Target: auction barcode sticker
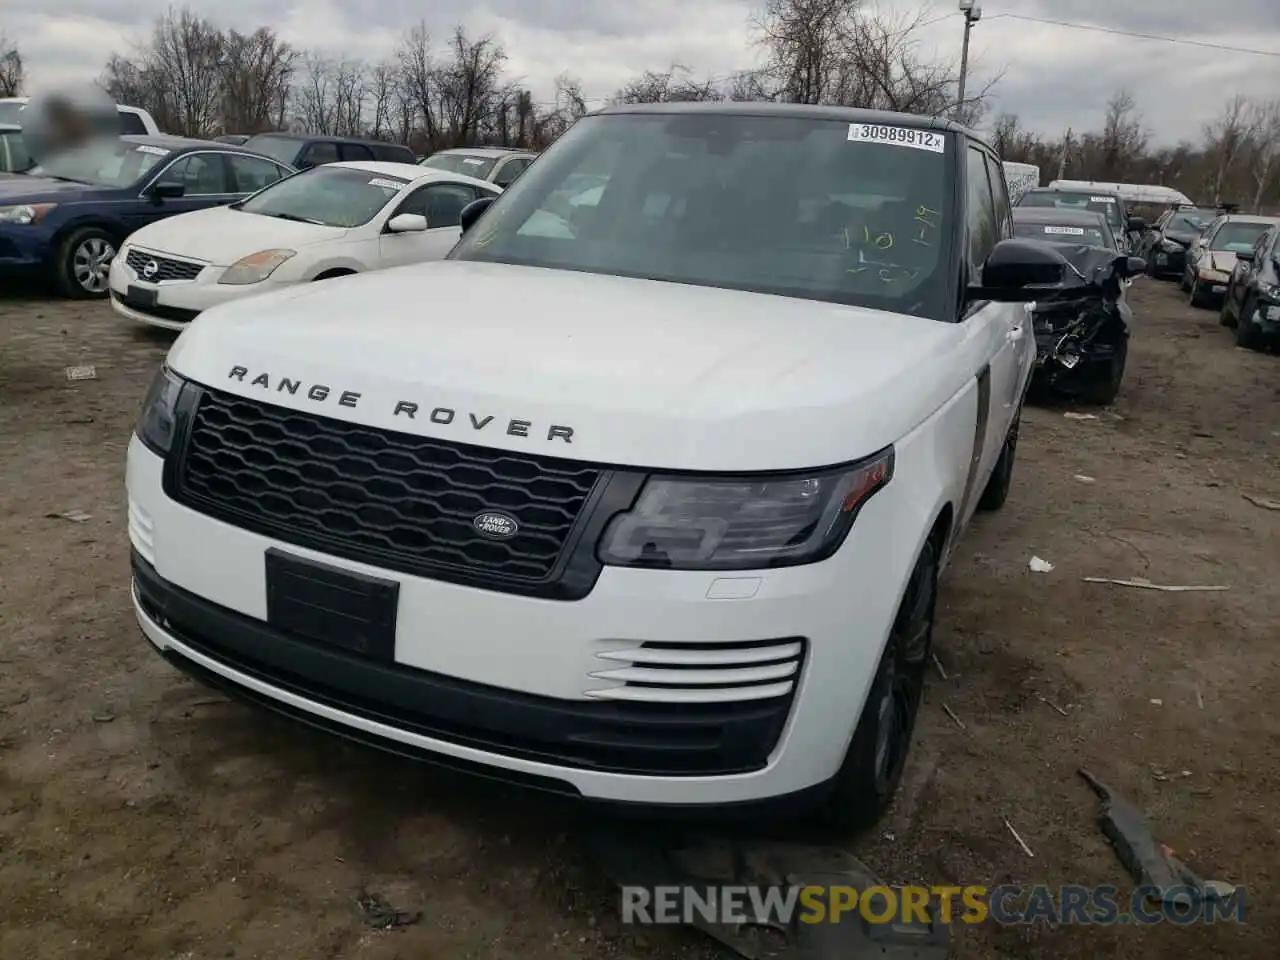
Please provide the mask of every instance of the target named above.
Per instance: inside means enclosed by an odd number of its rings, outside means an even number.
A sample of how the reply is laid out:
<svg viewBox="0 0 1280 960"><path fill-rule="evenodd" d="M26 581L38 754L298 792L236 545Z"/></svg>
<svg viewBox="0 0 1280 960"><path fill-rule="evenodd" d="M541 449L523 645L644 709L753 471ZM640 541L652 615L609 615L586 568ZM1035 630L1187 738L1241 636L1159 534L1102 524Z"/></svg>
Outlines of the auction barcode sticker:
<svg viewBox="0 0 1280 960"><path fill-rule="evenodd" d="M1090 196L1090 202L1103 203L1109 203L1107 204L1115 203L1115 197L1099 196Z"/></svg>
<svg viewBox="0 0 1280 960"><path fill-rule="evenodd" d="M162 157L167 156L172 152L168 149L145 144L141 144L135 147L135 152Z"/></svg>
<svg viewBox="0 0 1280 960"><path fill-rule="evenodd" d="M398 191L405 185L404 182L378 178L369 180L368 185L391 190Z"/></svg>
<svg viewBox="0 0 1280 960"><path fill-rule="evenodd" d="M1059 226L1048 225L1044 227L1044 233L1054 235L1085 236L1085 230L1079 227Z"/></svg>
<svg viewBox="0 0 1280 960"><path fill-rule="evenodd" d="M882 144L924 150L941 154L946 153L946 135L937 132L912 128L871 124L853 123L849 125L847 141Z"/></svg>

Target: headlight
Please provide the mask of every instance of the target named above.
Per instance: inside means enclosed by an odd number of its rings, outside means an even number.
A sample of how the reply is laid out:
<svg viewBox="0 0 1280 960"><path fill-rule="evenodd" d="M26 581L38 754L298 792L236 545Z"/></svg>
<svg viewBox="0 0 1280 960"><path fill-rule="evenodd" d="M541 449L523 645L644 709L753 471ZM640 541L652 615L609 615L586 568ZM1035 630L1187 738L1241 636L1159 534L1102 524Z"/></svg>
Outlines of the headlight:
<svg viewBox="0 0 1280 960"><path fill-rule="evenodd" d="M892 479L895 455L892 447L851 466L806 474L714 478L654 476L648 480L633 509L612 519L601 540L598 557L606 565L694 570L723 570L769 568L815 562L831 556L845 539L861 506Z"/></svg>
<svg viewBox="0 0 1280 960"><path fill-rule="evenodd" d="M41 220L51 211L56 208L56 204L45 203L43 204L26 204L0 207L0 224L14 224L27 225L37 223Z"/></svg>
<svg viewBox="0 0 1280 960"><path fill-rule="evenodd" d="M257 283L266 279L281 265L297 253L290 249L270 249L257 252L242 258L229 267L218 282L222 284L244 285Z"/></svg>
<svg viewBox="0 0 1280 960"><path fill-rule="evenodd" d="M144 445L153 452L162 457L167 455L173 440L175 429L175 413L179 396L186 382L167 368L162 368L153 381L144 400L134 432Z"/></svg>
<svg viewBox="0 0 1280 960"><path fill-rule="evenodd" d="M1280 302L1280 285L1272 284L1263 282L1259 282L1258 286L1259 290L1263 297Z"/></svg>

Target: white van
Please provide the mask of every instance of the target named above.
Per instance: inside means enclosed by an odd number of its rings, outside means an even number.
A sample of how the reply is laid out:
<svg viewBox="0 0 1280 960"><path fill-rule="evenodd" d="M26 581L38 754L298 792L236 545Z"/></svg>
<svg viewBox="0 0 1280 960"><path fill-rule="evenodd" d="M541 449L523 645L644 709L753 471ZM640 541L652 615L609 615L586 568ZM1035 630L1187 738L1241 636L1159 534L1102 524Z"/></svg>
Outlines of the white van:
<svg viewBox="0 0 1280 960"><path fill-rule="evenodd" d="M154 135L162 133L152 116L144 109L138 107L123 105L116 105L120 118L120 133L127 135ZM0 98L0 124L10 124L21 126L21 114L31 99L27 97Z"/></svg>

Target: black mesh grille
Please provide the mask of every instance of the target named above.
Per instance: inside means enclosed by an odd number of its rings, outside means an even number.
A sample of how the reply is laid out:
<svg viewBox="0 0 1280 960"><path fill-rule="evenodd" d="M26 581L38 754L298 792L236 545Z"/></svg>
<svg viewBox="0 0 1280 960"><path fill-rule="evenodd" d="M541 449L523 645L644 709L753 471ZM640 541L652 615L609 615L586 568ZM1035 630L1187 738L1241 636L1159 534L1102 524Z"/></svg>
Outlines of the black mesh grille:
<svg viewBox="0 0 1280 960"><path fill-rule="evenodd" d="M139 277L152 282L195 279L206 265L156 256L131 248L126 255L126 263ZM147 269L150 263L156 263L156 270L148 274Z"/></svg>
<svg viewBox="0 0 1280 960"><path fill-rule="evenodd" d="M460 570L487 580L537 583L551 579L579 518L602 473L598 468L570 461L507 452L383 430L278 407L219 392L202 390L176 473L175 498L204 513L291 542L403 572L427 574L440 569ZM520 525L514 537L501 542L481 536L472 524L478 513L496 510L508 514Z"/></svg>

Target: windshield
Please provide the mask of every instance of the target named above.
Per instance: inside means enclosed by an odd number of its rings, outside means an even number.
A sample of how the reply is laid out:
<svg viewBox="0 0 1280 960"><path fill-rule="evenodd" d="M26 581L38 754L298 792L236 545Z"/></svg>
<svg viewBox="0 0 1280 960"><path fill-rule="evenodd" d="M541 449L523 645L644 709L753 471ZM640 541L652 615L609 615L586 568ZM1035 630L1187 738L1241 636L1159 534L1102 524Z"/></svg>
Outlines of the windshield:
<svg viewBox="0 0 1280 960"><path fill-rule="evenodd" d="M1217 214L1212 211L1188 210L1173 214L1164 227L1164 232L1172 234L1199 234L1210 224Z"/></svg>
<svg viewBox="0 0 1280 960"><path fill-rule="evenodd" d="M96 140L84 146L60 152L52 156L43 164L31 168L28 172L32 175L75 181L96 186L122 189L134 185L172 152L168 149L147 144L138 144L113 138Z"/></svg>
<svg viewBox="0 0 1280 960"><path fill-rule="evenodd" d="M581 120L498 199L482 230L469 232L451 254L454 259L492 261L644 278L767 293L943 317L951 278L953 137L939 132L779 116L743 116L700 113L604 115Z"/></svg>
<svg viewBox="0 0 1280 960"><path fill-rule="evenodd" d="M27 151L21 131L7 130L0 130L0 172L26 172L33 164L32 159Z"/></svg>
<svg viewBox="0 0 1280 960"><path fill-rule="evenodd" d="M1084 193L1044 192L1027 193L1019 202L1019 206L1067 209L1079 209L1102 213L1114 230L1122 227L1120 208L1114 197Z"/></svg>
<svg viewBox="0 0 1280 960"><path fill-rule="evenodd" d="M292 167L297 158L300 142L292 138L267 135L257 135L248 138L242 145L246 149L262 154Z"/></svg>
<svg viewBox="0 0 1280 960"><path fill-rule="evenodd" d="M9 102L0 102L0 123L16 125L21 125L20 121L21 113L25 105L24 103L11 101Z"/></svg>
<svg viewBox="0 0 1280 960"><path fill-rule="evenodd" d="M1115 245L1110 235L1100 227L1090 227L1028 223L1020 223L1015 220L1015 236L1054 243L1078 245L1083 244L1113 249Z"/></svg>
<svg viewBox="0 0 1280 960"><path fill-rule="evenodd" d="M481 179L485 179L496 164L497 158L455 153L439 153L424 159L422 165L455 173L463 174Z"/></svg>
<svg viewBox="0 0 1280 960"><path fill-rule="evenodd" d="M368 223L409 181L358 170L324 165L296 174L267 187L238 205L237 209L254 214L333 227L352 228Z"/></svg>
<svg viewBox="0 0 1280 960"><path fill-rule="evenodd" d="M1269 223L1234 223L1228 222L1219 229L1210 244L1211 251L1238 253L1252 250L1258 238L1271 227Z"/></svg>

